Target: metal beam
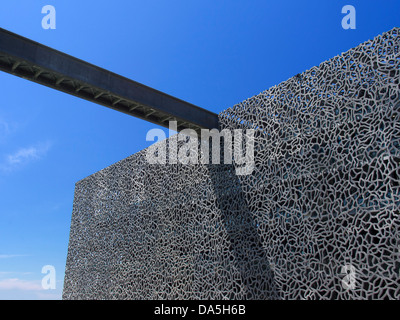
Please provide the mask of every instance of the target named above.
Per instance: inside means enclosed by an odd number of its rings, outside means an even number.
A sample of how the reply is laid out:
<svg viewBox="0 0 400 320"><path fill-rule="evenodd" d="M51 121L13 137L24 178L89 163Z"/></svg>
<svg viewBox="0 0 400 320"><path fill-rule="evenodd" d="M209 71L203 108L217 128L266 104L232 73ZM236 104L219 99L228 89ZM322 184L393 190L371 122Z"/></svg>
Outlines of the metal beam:
<svg viewBox="0 0 400 320"><path fill-rule="evenodd" d="M198 131L202 128L210 129L218 127L218 116L214 113L169 95L134 81L101 68L8 31L0 28L0 70L78 97L154 123L168 128L168 120L176 120L178 124L178 129L191 128Z"/></svg>

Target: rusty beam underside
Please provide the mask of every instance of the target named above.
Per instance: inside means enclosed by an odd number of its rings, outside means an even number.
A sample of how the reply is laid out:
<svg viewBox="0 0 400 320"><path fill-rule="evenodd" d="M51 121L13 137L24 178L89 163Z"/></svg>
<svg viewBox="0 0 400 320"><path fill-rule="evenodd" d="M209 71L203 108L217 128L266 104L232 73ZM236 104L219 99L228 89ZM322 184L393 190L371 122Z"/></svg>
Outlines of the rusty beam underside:
<svg viewBox="0 0 400 320"><path fill-rule="evenodd" d="M218 116L214 113L169 95L124 77L33 41L8 31L0 28L0 70L49 87L110 108L168 128L169 121L177 121L178 131L186 128L190 128L198 131L203 128L207 129L218 128Z"/></svg>

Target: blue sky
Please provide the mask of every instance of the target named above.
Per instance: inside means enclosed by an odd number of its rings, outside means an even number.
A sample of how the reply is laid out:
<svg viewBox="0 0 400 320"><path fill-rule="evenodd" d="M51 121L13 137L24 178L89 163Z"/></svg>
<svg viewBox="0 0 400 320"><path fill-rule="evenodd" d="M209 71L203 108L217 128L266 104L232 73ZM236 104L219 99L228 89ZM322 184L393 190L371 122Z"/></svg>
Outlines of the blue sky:
<svg viewBox="0 0 400 320"><path fill-rule="evenodd" d="M400 25L400 1L339 1L288 1L185 0L115 1L3 0L0 13L0 27L6 29L217 113L384 32ZM147 131L156 127L155 125L5 73L0 72L0 292L0 299L61 299L75 182L150 145L145 139ZM341 25L343 5L352 4L356 9L356 30L344 30ZM56 271L56 289L42 290L41 281L44 276L41 272L43 265L53 265ZM56 10L56 30L42 29L42 8L46 5L53 5Z"/></svg>

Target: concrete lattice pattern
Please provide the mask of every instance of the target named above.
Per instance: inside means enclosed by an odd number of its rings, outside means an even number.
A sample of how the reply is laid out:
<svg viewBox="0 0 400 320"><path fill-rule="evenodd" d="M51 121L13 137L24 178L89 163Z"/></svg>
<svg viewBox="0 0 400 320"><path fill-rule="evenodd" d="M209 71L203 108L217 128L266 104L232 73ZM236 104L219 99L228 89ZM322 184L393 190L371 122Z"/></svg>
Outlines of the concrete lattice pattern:
<svg viewBox="0 0 400 320"><path fill-rule="evenodd" d="M76 186L63 296L64 299L335 299L400 298L400 222L399 217L400 195L400 30L396 28L220 113L221 129L255 129L255 169L251 175L236 175L234 165L151 165L147 163L144 150L78 182Z"/></svg>

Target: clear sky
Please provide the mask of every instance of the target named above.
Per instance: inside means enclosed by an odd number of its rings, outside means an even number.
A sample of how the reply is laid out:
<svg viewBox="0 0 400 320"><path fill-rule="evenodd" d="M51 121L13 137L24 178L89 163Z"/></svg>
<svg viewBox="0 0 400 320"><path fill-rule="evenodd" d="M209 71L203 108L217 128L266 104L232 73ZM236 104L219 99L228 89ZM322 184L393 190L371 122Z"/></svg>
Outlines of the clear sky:
<svg viewBox="0 0 400 320"><path fill-rule="evenodd" d="M382 33L400 25L400 0L350 0L300 1L296 0L255 1L187 0L106 1L45 0L2 0L0 14L0 27L6 29L217 113ZM145 138L147 131L158 126L5 73L0 73L0 299L61 299L75 184L80 180L148 146ZM42 269L46 265L53 265L56 271L56 289L44 290L41 285ZM356 29L342 29L342 7L349 4L356 8ZM42 29L42 7L46 5L53 5L56 10L56 29Z"/></svg>

